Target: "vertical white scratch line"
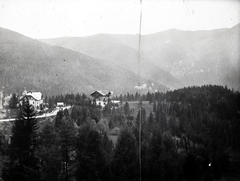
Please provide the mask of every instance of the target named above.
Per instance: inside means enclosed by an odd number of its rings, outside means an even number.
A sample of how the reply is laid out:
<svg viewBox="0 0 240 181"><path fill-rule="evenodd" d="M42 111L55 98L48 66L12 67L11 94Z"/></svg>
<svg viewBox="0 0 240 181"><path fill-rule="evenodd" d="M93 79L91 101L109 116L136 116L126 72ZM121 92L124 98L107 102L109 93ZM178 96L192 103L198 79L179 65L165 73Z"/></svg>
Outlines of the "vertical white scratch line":
<svg viewBox="0 0 240 181"><path fill-rule="evenodd" d="M141 34L142 18L142 0L140 0L140 21L139 32L139 36L138 53L138 86L140 86L140 76L141 60ZM142 109L141 92L141 88L139 89L140 105L140 109L139 114L140 112L139 127L139 175L140 173L139 177L140 181L141 181L141 174L142 176L141 167L141 131L142 127L141 129L142 116L141 111L142 113Z"/></svg>

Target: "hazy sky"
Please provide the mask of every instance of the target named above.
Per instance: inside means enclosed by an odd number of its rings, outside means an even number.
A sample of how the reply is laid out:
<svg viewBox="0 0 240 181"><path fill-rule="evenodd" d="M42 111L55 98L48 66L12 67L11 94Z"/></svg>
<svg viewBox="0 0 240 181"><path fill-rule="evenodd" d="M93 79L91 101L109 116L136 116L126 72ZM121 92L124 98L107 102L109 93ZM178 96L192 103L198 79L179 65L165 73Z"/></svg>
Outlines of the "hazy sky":
<svg viewBox="0 0 240 181"><path fill-rule="evenodd" d="M10 29L33 38L45 38L65 36L83 36L101 33L108 33L135 34L139 32L140 6L140 0L0 0L0 27ZM142 34L149 34L173 28L184 30L204 30L222 28L226 27L229 28L240 22L240 0L166 0L142 0Z"/></svg>

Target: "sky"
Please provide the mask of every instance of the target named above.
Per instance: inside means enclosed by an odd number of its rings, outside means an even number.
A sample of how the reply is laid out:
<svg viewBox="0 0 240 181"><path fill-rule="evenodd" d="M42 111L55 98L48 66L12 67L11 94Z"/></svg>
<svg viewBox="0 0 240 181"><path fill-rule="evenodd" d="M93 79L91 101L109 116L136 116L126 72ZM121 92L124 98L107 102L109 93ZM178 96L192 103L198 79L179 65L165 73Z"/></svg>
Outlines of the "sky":
<svg viewBox="0 0 240 181"><path fill-rule="evenodd" d="M140 13L142 10L142 19L141 34L149 34L167 30L173 28L183 30L208 30L222 28L230 28L239 23L240 23L240 0L143 0L140 7L140 0L0 0L0 27L12 30L20 33L32 38L52 38L66 36L78 37L91 35L100 33L123 34L135 34L139 33L140 23Z"/></svg>

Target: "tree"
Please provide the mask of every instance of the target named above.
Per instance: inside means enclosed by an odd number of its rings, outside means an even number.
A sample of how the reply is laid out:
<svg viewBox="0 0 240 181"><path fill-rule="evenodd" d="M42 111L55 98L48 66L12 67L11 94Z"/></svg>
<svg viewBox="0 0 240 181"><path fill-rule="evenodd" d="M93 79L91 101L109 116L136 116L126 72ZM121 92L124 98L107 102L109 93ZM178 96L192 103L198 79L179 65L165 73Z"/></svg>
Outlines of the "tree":
<svg viewBox="0 0 240 181"><path fill-rule="evenodd" d="M154 124L154 117L152 112L151 111L149 115L148 122L151 126L152 125Z"/></svg>
<svg viewBox="0 0 240 181"><path fill-rule="evenodd" d="M41 161L41 179L42 181L55 180L59 180L59 177L61 169L61 153L59 147L57 134L53 126L49 124L47 124L39 135L40 140L38 149L37 150L37 154Z"/></svg>
<svg viewBox="0 0 240 181"><path fill-rule="evenodd" d="M21 107L18 119L14 123L12 130L12 134L13 134L10 147L9 162L3 171L4 172L3 177L4 180L13 180L11 181L18 180L18 181L25 180L36 180L40 179L39 174L38 160L35 154L35 152L37 145L37 128L38 130L37 121L35 118L35 111L33 106L29 104L28 99L24 99L22 107Z"/></svg>
<svg viewBox="0 0 240 181"><path fill-rule="evenodd" d="M146 120L146 112L144 108L140 108L141 110L142 111L139 110L138 112L136 122L137 120L137 127L139 127L140 120L141 117L141 122L143 124ZM141 112L141 116L140 118L140 111Z"/></svg>
<svg viewBox="0 0 240 181"><path fill-rule="evenodd" d="M145 167L145 177L148 177L146 178L154 181L155 180L176 180L177 175L176 170L177 170L176 159L177 161L176 149L175 145L172 139L172 136L166 133L162 133L159 128L156 128L153 132L151 139L150 138L149 149L147 155L147 167Z"/></svg>
<svg viewBox="0 0 240 181"><path fill-rule="evenodd" d="M155 100L153 106L153 112L156 113L157 108L157 104Z"/></svg>
<svg viewBox="0 0 240 181"><path fill-rule="evenodd" d="M110 173L109 168L106 157L106 151L109 151L110 147L109 148L109 143L106 142L106 137L93 128L94 127L90 124L86 124L80 128L78 137L77 138L77 154L76 158L77 164L77 168L75 173L77 181L78 180L107 180L111 179L109 177Z"/></svg>
<svg viewBox="0 0 240 181"><path fill-rule="evenodd" d="M112 174L113 180L120 181L140 180L139 179L139 173L138 160L137 147L136 140L132 133L126 128L121 131L121 132L117 142L113 157L112 164L111 163Z"/></svg>
<svg viewBox="0 0 240 181"><path fill-rule="evenodd" d="M59 127L62 123L62 120L64 116L64 113L61 109L59 112L58 110L55 120L55 127Z"/></svg>
<svg viewBox="0 0 240 181"><path fill-rule="evenodd" d="M73 106L71 113L71 119L75 121L76 121L78 117L78 111L79 113L78 108L79 107Z"/></svg>
<svg viewBox="0 0 240 181"><path fill-rule="evenodd" d="M7 142L6 144L7 140L6 140L4 135L1 131L3 130L0 130L0 173L1 171L2 170L4 161L7 159L6 155L7 151L6 153L7 149ZM1 180L1 176L0 174L0 178Z"/></svg>
<svg viewBox="0 0 240 181"><path fill-rule="evenodd" d="M61 175L62 179L66 180L66 181L75 175L74 174L75 169L73 166L76 155L76 141L77 131L75 125L75 123L69 118L71 117L63 117L61 121L61 123L57 130L58 134L58 142L57 140L58 145L60 145L61 158L62 166Z"/></svg>
<svg viewBox="0 0 240 181"><path fill-rule="evenodd" d="M147 101L149 101L149 103L152 103L153 100L152 95L148 90L148 92L146 96Z"/></svg>
<svg viewBox="0 0 240 181"><path fill-rule="evenodd" d="M128 102L127 101L124 105L124 114L127 116L131 115L130 114L130 107Z"/></svg>
<svg viewBox="0 0 240 181"><path fill-rule="evenodd" d="M102 111L104 116L109 116L111 114L111 110L112 106L110 102L108 103L107 103L103 109L103 111Z"/></svg>
<svg viewBox="0 0 240 181"><path fill-rule="evenodd" d="M90 117L96 121L97 122L99 122L101 118L101 109L99 108L92 108L90 111Z"/></svg>
<svg viewBox="0 0 240 181"><path fill-rule="evenodd" d="M123 97L121 93L119 98L121 105L123 101Z"/></svg>
<svg viewBox="0 0 240 181"><path fill-rule="evenodd" d="M0 156L4 154L5 154L5 146L6 148L5 143L6 142L4 134L0 132Z"/></svg>
<svg viewBox="0 0 240 181"><path fill-rule="evenodd" d="M17 107L18 101L18 99L15 93L13 94L12 95L9 102L9 108L14 109L18 108Z"/></svg>
<svg viewBox="0 0 240 181"><path fill-rule="evenodd" d="M163 151L162 138L162 134L159 130L155 129L153 132L150 142L148 154L148 166L146 169L146 177L148 177L152 179L153 180L161 180L164 178L163 163L161 155Z"/></svg>

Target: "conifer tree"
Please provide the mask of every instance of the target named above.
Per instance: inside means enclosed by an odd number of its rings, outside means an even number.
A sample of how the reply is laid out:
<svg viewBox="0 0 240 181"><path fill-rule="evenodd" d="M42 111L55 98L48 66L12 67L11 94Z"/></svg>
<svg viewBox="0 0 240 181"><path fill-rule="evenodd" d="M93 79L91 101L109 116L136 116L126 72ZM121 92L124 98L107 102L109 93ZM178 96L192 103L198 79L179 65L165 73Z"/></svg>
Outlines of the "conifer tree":
<svg viewBox="0 0 240 181"><path fill-rule="evenodd" d="M37 154L38 156L41 160L41 179L42 181L55 180L55 181L60 180L61 164L61 150L59 149L59 145L57 142L57 135L55 129L54 131L54 126L47 124L39 135L40 140L39 142L39 146L37 150Z"/></svg>
<svg viewBox="0 0 240 181"><path fill-rule="evenodd" d="M62 164L61 173L61 178L67 181L68 180L69 180L75 175L73 175L75 168L73 167L75 156L76 138L77 132L75 123L69 118L71 117L66 117L64 116L60 121L60 125L56 128L58 132L58 138L57 145L58 143L60 147L61 160Z"/></svg>
<svg viewBox="0 0 240 181"><path fill-rule="evenodd" d="M81 180L109 180L109 177L110 173L108 164L106 158L106 153L107 149L109 152L109 146L104 137L104 136L95 129L89 124L86 124L80 128L77 142L77 155L76 159L77 163L76 175L76 179L80 181Z"/></svg>
<svg viewBox="0 0 240 181"><path fill-rule="evenodd" d="M29 104L28 99L24 99L21 107L19 113L19 117L14 123L12 130L12 137L11 141L9 157L9 161L3 171L4 172L3 177L4 180L19 181L24 180L39 180L39 173L38 160L35 154L35 152L37 145L37 131L38 127L37 125L37 121L35 117L35 111L33 106Z"/></svg>
<svg viewBox="0 0 240 181"><path fill-rule="evenodd" d="M118 181L122 181L139 180L139 174L138 160L137 147L136 140L131 131L126 128L122 130L118 139L113 158L111 166L112 172L112 179Z"/></svg>
<svg viewBox="0 0 240 181"><path fill-rule="evenodd" d="M18 101L18 99L16 93L14 93L11 97L9 103L9 107L12 109L16 109Z"/></svg>
<svg viewBox="0 0 240 181"><path fill-rule="evenodd" d="M149 115L148 122L151 126L152 125L154 124L154 117L152 112L151 111Z"/></svg>
<svg viewBox="0 0 240 181"><path fill-rule="evenodd" d="M141 108L141 123L143 124L146 120L146 110L143 108ZM137 115L136 124L137 122L137 127L139 127L140 119L140 110L139 110Z"/></svg>
<svg viewBox="0 0 240 181"><path fill-rule="evenodd" d="M130 114L130 106L128 102L127 101L124 105L124 114L127 116L131 115Z"/></svg>

